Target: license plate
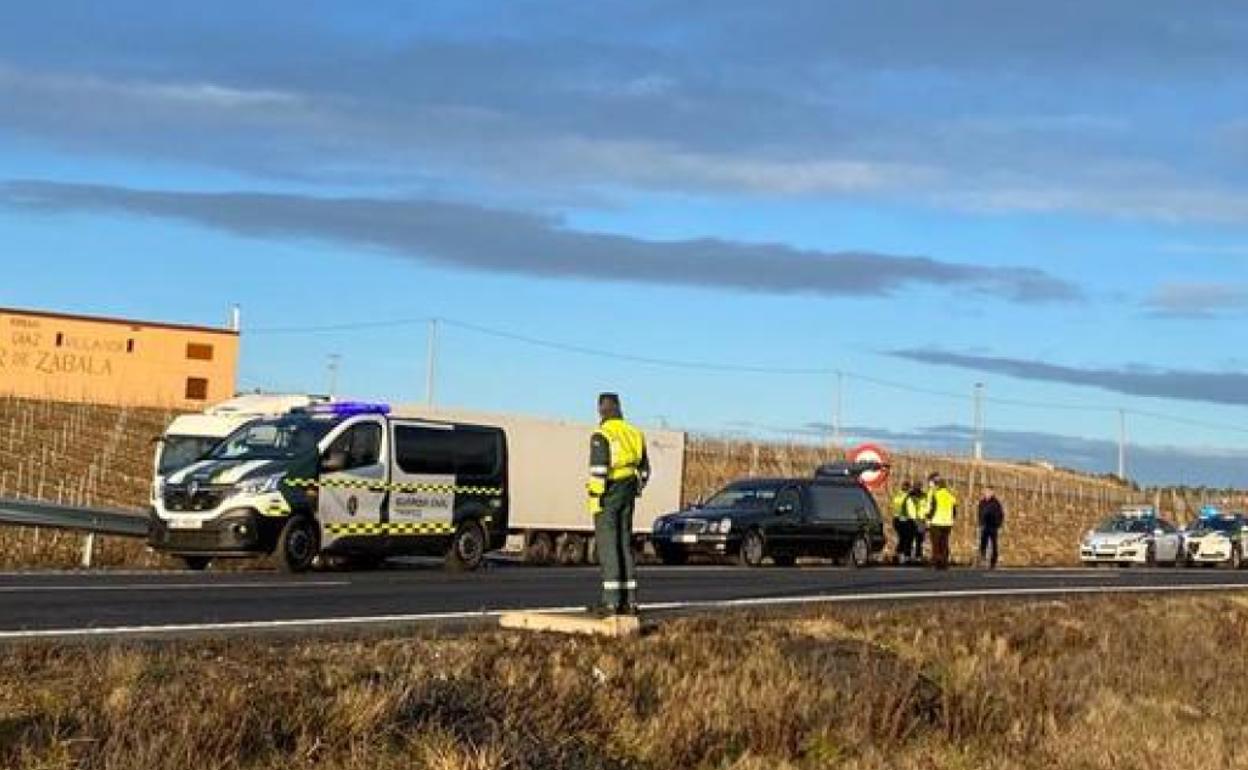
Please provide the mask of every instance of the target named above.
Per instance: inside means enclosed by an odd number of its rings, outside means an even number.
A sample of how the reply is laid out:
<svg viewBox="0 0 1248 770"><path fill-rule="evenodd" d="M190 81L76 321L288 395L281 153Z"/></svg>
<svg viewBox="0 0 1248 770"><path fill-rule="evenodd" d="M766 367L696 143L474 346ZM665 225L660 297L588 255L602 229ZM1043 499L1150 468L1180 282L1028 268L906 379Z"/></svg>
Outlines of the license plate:
<svg viewBox="0 0 1248 770"><path fill-rule="evenodd" d="M176 517L169 520L169 528L181 530L197 530L203 528L203 519L196 517Z"/></svg>
<svg viewBox="0 0 1248 770"><path fill-rule="evenodd" d="M697 542L697 536L692 534L678 534L673 537L673 542L691 544Z"/></svg>

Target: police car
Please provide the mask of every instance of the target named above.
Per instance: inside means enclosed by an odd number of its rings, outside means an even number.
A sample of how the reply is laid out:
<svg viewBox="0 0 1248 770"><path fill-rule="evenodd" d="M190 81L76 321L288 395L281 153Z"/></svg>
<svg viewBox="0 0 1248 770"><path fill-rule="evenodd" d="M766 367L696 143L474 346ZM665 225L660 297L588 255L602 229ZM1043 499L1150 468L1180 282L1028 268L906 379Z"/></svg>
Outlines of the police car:
<svg viewBox="0 0 1248 770"><path fill-rule="evenodd" d="M1106 519L1084 535L1080 549L1080 559L1086 565L1115 564L1120 566L1165 564L1176 565L1183 559L1183 534L1175 525L1159 517L1156 509L1149 507L1124 508L1117 514Z"/></svg>
<svg viewBox="0 0 1248 770"><path fill-rule="evenodd" d="M285 571L307 571L321 555L368 558L415 554L443 556L452 568L475 569L488 551L503 547L508 532L507 447L505 432L498 427L392 416L387 405L341 402L314 405L279 416L251 421L222 441L202 459L167 476L155 493L149 543L154 549L179 556L190 569L205 569L214 558L274 554Z"/></svg>
<svg viewBox="0 0 1248 770"><path fill-rule="evenodd" d="M1248 522L1242 514L1226 513L1217 508L1207 507L1201 511L1200 517L1189 526L1185 534L1184 558L1189 565L1228 565L1234 569L1242 569L1245 564L1244 557Z"/></svg>

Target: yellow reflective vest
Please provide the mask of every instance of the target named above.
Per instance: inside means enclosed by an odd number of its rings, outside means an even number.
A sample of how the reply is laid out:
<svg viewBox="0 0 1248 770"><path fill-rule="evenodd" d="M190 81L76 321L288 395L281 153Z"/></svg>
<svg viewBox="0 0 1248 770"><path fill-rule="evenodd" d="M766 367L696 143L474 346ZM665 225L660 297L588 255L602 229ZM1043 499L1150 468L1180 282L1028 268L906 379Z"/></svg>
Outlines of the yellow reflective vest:
<svg viewBox="0 0 1248 770"><path fill-rule="evenodd" d="M929 494L930 505L929 512L931 526L942 527L952 527L955 521L958 501L955 495L948 488L940 487Z"/></svg>
<svg viewBox="0 0 1248 770"><path fill-rule="evenodd" d="M894 519L899 520L907 520L911 518L907 503L910 496L908 492L904 490L900 490L893 495L891 502Z"/></svg>
<svg viewBox="0 0 1248 770"><path fill-rule="evenodd" d="M609 484L637 478L642 486L648 481L650 473L649 461L643 432L623 419L607 419L601 424L591 440L590 463L590 475L588 486L590 511L595 514L601 512L601 498L606 492Z"/></svg>

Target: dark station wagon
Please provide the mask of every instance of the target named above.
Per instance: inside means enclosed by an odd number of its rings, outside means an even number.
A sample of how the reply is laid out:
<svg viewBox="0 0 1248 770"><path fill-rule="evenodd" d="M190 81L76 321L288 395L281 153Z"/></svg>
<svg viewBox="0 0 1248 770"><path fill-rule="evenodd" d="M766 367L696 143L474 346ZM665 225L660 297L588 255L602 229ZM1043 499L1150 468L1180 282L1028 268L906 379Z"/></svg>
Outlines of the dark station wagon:
<svg viewBox="0 0 1248 770"><path fill-rule="evenodd" d="M790 566L800 557L820 557L845 560L858 567L869 565L885 547L884 521L872 496L859 481L860 474L877 466L839 463L821 467L812 478L777 478L740 480L724 488L700 505L656 519L651 537L656 552L663 564L685 564L691 555L732 558L747 566L759 566L769 559L777 565Z"/></svg>

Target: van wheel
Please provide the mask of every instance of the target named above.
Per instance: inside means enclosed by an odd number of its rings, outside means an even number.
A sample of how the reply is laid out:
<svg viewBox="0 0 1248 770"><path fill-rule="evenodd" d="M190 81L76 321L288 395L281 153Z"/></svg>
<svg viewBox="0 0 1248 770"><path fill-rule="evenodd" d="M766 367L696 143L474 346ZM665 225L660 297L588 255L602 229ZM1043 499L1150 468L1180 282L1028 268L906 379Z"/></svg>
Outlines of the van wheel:
<svg viewBox="0 0 1248 770"><path fill-rule="evenodd" d="M767 554L766 544L762 535L757 529L751 529L745 534L738 557L741 566L756 567L762 566Z"/></svg>
<svg viewBox="0 0 1248 770"><path fill-rule="evenodd" d="M460 524L453 538L446 557L446 567L456 571L473 571L479 568L484 561L488 549L486 532L477 520L468 520Z"/></svg>
<svg viewBox="0 0 1248 770"><path fill-rule="evenodd" d="M316 522L307 515L296 515L289 520L284 527L279 538L277 548L279 566L285 573L301 573L310 570L320 551L320 531Z"/></svg>
<svg viewBox="0 0 1248 770"><path fill-rule="evenodd" d="M863 535L858 535L853 542L849 551L849 561L852 566L856 568L863 568L871 565L871 550L870 545L867 540Z"/></svg>
<svg viewBox="0 0 1248 770"><path fill-rule="evenodd" d="M201 556L181 556L180 559L185 569L190 571L201 572L206 570L210 565L212 561L211 557Z"/></svg>

